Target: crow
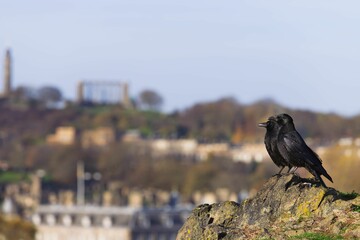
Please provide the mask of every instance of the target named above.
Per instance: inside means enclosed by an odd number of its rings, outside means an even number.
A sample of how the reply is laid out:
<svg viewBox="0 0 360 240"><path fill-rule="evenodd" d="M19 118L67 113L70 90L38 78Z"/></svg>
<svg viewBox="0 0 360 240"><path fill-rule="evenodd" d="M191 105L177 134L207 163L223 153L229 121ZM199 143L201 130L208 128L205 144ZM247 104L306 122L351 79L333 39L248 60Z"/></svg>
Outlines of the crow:
<svg viewBox="0 0 360 240"><path fill-rule="evenodd" d="M291 166L287 160L282 157L277 147L277 141L280 128L279 124L277 122L275 116L270 116L272 117L269 117L267 122L259 123L258 126L266 128L266 132L264 140L265 146L268 153L272 160L275 164L276 165L281 168L278 174L281 174L282 170L287 166L289 167L288 173L290 170Z"/></svg>
<svg viewBox="0 0 360 240"><path fill-rule="evenodd" d="M310 148L307 145L301 136L296 130L292 117L287 114L283 113L276 116L275 118L280 127L277 141L277 145L280 155L289 162L292 166L296 167L303 167L307 169L324 187L327 187L320 176L323 175L332 182L334 182L322 165L322 161L316 153Z"/></svg>

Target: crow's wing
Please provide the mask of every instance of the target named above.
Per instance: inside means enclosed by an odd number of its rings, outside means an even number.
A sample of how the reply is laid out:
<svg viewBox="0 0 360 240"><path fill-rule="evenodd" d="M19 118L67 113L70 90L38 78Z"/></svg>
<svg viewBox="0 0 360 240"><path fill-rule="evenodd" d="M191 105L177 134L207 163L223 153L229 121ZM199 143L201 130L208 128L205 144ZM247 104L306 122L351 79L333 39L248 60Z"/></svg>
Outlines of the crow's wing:
<svg viewBox="0 0 360 240"><path fill-rule="evenodd" d="M285 149L289 157L293 159L303 161L305 166L308 170L319 178L318 174L322 174L332 182L332 178L331 177L322 166L322 162L318 155L311 149L307 145L298 132L293 131L287 133L283 135L283 149Z"/></svg>
<svg viewBox="0 0 360 240"><path fill-rule="evenodd" d="M305 162L307 165L315 167L323 165L320 159L316 153L311 149L309 148L303 139L297 131L292 131L283 135L284 145L284 146L287 151L289 155L289 157L297 159Z"/></svg>

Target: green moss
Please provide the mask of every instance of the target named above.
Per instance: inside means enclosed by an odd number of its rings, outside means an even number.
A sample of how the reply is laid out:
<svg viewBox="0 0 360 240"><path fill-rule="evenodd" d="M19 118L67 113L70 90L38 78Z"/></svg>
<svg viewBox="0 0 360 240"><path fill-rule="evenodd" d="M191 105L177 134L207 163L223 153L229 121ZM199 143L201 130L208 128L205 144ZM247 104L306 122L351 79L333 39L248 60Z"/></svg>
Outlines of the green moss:
<svg viewBox="0 0 360 240"><path fill-rule="evenodd" d="M341 236L335 235L330 235L319 233L303 233L303 234L295 236L290 237L289 239L295 240L296 239L313 240L338 240L345 239Z"/></svg>
<svg viewBox="0 0 360 240"><path fill-rule="evenodd" d="M300 216L297 221L297 223L299 223L303 221L304 219L304 217L302 216Z"/></svg>
<svg viewBox="0 0 360 240"><path fill-rule="evenodd" d="M350 200L354 199L360 195L354 191L350 193L347 193L339 192L340 198L343 200Z"/></svg>
<svg viewBox="0 0 360 240"><path fill-rule="evenodd" d="M357 212L360 213L360 205L356 205L354 203L351 207L351 211Z"/></svg>
<svg viewBox="0 0 360 240"><path fill-rule="evenodd" d="M299 218L308 217L310 216L313 211L317 209L320 203L324 197L325 193L325 191L319 191L317 194L310 198L306 201L299 204L297 208L296 214Z"/></svg>

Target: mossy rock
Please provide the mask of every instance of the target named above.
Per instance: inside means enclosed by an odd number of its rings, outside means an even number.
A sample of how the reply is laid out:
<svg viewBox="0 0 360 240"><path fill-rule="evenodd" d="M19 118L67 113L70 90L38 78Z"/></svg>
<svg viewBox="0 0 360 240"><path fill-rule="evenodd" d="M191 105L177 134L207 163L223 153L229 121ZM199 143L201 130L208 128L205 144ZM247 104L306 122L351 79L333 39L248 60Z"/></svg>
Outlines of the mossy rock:
<svg viewBox="0 0 360 240"><path fill-rule="evenodd" d="M188 219L178 233L177 240L193 240L232 239L300 239L295 236L303 237L310 233L327 236L334 236L344 238L360 238L360 214L357 210L360 203L360 198L356 193L349 197L331 188L325 188L316 183L311 180L301 178L295 175L290 174L281 176L277 175L269 179L254 197L240 204L233 202L227 202L217 203L210 205L206 204L196 207Z"/></svg>
<svg viewBox="0 0 360 240"><path fill-rule="evenodd" d="M0 240L13 240L17 239L28 240L34 240L35 238L36 229L34 225L18 217L14 216L9 217L7 216L0 215Z"/></svg>

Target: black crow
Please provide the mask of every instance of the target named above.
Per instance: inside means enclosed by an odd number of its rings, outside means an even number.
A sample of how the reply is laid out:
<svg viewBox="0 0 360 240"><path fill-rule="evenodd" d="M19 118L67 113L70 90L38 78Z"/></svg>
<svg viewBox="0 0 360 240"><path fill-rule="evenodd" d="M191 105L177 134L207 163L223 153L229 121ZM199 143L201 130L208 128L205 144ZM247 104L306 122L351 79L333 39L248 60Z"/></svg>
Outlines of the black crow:
<svg viewBox="0 0 360 240"><path fill-rule="evenodd" d="M330 176L322 166L322 162L318 155L311 149L307 145L301 136L296 130L294 125L293 120L288 114L281 114L276 116L276 120L280 127L277 146L280 153L282 157L288 161L292 166L297 167L304 167L325 187L327 187L320 176L323 175L333 183L332 179Z"/></svg>
<svg viewBox="0 0 360 240"><path fill-rule="evenodd" d="M280 174L286 165L287 166L288 166L290 171L291 166L287 160L286 160L281 156L279 151L277 147L277 141L280 128L279 124L276 121L275 117L271 116L272 117L269 117L267 122L261 123L258 124L259 127L263 127L266 128L266 132L264 140L265 146L269 155L274 163L279 167L281 168L278 174Z"/></svg>

